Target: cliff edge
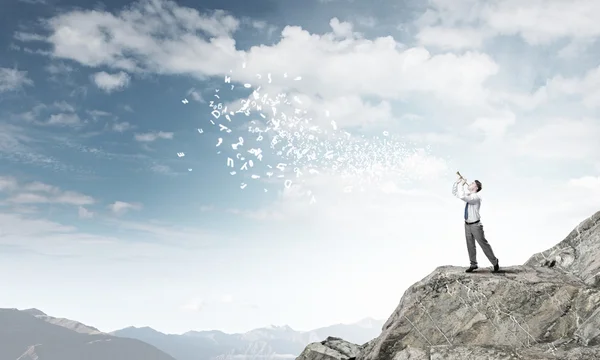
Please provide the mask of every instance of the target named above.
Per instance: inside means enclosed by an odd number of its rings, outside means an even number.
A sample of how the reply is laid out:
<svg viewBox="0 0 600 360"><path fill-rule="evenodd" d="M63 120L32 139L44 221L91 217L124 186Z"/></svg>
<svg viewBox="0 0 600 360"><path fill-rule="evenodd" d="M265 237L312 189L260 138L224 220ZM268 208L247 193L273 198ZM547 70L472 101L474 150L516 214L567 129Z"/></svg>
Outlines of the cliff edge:
<svg viewBox="0 0 600 360"><path fill-rule="evenodd" d="M563 360L600 359L600 211L582 222L562 241L552 248L534 255L523 265L502 268L497 274L483 268L471 274L466 274L463 267L447 266L438 267L429 275L406 290L397 308L383 326L380 336L360 346L332 336L319 343L310 343L296 360L502 360Z"/></svg>

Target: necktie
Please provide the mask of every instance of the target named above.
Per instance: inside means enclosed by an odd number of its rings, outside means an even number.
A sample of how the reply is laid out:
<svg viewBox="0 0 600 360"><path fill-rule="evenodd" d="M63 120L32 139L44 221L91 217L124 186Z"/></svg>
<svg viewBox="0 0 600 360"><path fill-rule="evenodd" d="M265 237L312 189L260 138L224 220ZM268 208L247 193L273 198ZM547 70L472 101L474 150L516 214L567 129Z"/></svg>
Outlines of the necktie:
<svg viewBox="0 0 600 360"><path fill-rule="evenodd" d="M466 203L465 205L464 216L465 222L468 218L468 205L470 204Z"/></svg>

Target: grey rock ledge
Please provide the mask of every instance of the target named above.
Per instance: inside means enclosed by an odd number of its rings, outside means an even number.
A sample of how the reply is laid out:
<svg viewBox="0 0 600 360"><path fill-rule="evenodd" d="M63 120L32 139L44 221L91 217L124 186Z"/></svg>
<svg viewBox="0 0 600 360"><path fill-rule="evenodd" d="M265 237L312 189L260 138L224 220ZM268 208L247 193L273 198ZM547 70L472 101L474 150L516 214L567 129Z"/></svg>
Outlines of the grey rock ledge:
<svg viewBox="0 0 600 360"><path fill-rule="evenodd" d="M309 344L297 360L489 360L559 360L600 359L600 210L582 222L562 241L550 249L533 255L524 265L507 267L496 273L483 269L471 274L465 274L463 267L441 266L406 290L396 309L384 325L378 337L361 346L336 338L329 337L325 341Z"/></svg>

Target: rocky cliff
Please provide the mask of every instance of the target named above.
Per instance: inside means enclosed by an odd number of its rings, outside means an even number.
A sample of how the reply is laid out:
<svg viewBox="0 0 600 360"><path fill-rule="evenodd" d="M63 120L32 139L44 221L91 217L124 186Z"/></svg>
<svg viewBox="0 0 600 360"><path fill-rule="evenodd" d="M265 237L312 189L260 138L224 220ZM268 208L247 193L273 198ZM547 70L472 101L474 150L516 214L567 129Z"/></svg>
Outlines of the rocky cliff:
<svg viewBox="0 0 600 360"><path fill-rule="evenodd" d="M332 336L319 343L310 343L296 360L451 360L539 360L562 359L567 360L600 359L600 211L581 223L561 242L550 249L534 255L523 265L503 268L497 273L482 269L470 274L464 272L465 268L450 266L439 267L429 275L406 290L398 306L383 327L378 337L360 346Z"/></svg>

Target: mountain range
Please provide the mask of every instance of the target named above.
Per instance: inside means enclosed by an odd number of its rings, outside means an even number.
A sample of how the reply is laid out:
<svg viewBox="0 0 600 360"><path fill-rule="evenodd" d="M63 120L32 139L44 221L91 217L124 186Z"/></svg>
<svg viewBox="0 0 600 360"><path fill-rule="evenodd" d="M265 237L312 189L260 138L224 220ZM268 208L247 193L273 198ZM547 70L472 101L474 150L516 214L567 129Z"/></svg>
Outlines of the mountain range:
<svg viewBox="0 0 600 360"><path fill-rule="evenodd" d="M36 309L23 310L11 309L0 309L0 360L134 360L176 360L172 357L153 346L138 340L118 337L100 332L98 329L84 325L75 321L51 317Z"/></svg>
<svg viewBox="0 0 600 360"><path fill-rule="evenodd" d="M110 333L118 337L137 339L152 345L179 360L191 360L236 358L255 359L267 358L272 359L296 358L308 344L315 341L320 341L330 336L336 336L345 338L357 343L364 343L374 338L380 333L384 321L367 318L352 324L338 324L309 331L297 331L288 326L273 326L251 330L245 333L229 334L217 330L207 331L190 331L180 335L172 334L165 334L148 327L137 328L130 327Z"/></svg>
<svg viewBox="0 0 600 360"><path fill-rule="evenodd" d="M206 331L190 331L180 335L165 334L148 327L137 328L130 327L110 333L105 333L95 328L73 320L52 317L37 309L0 309L0 360L187 360L258 359L262 358L277 359L295 358L311 342L324 339L331 335L342 336L359 343L366 342L379 334L383 321L370 319L366 319L354 324L340 324L304 332L294 330L288 326L273 326L261 328L238 334L228 334L218 330Z"/></svg>
<svg viewBox="0 0 600 360"><path fill-rule="evenodd" d="M524 360L565 360L600 359L600 210L583 221L563 240L551 248L533 255L522 265L502 267L498 273L483 268L467 274L462 267L441 266L405 291L398 306L385 323L369 318L354 324L343 324L307 331L296 331L288 326L272 326L238 334L229 334L219 331L190 331L181 335L165 334L148 327L138 328L130 327L108 334L76 321L51 317L38 310L0 309L0 360L227 360L232 359L273 360L296 358L300 360Z"/></svg>

